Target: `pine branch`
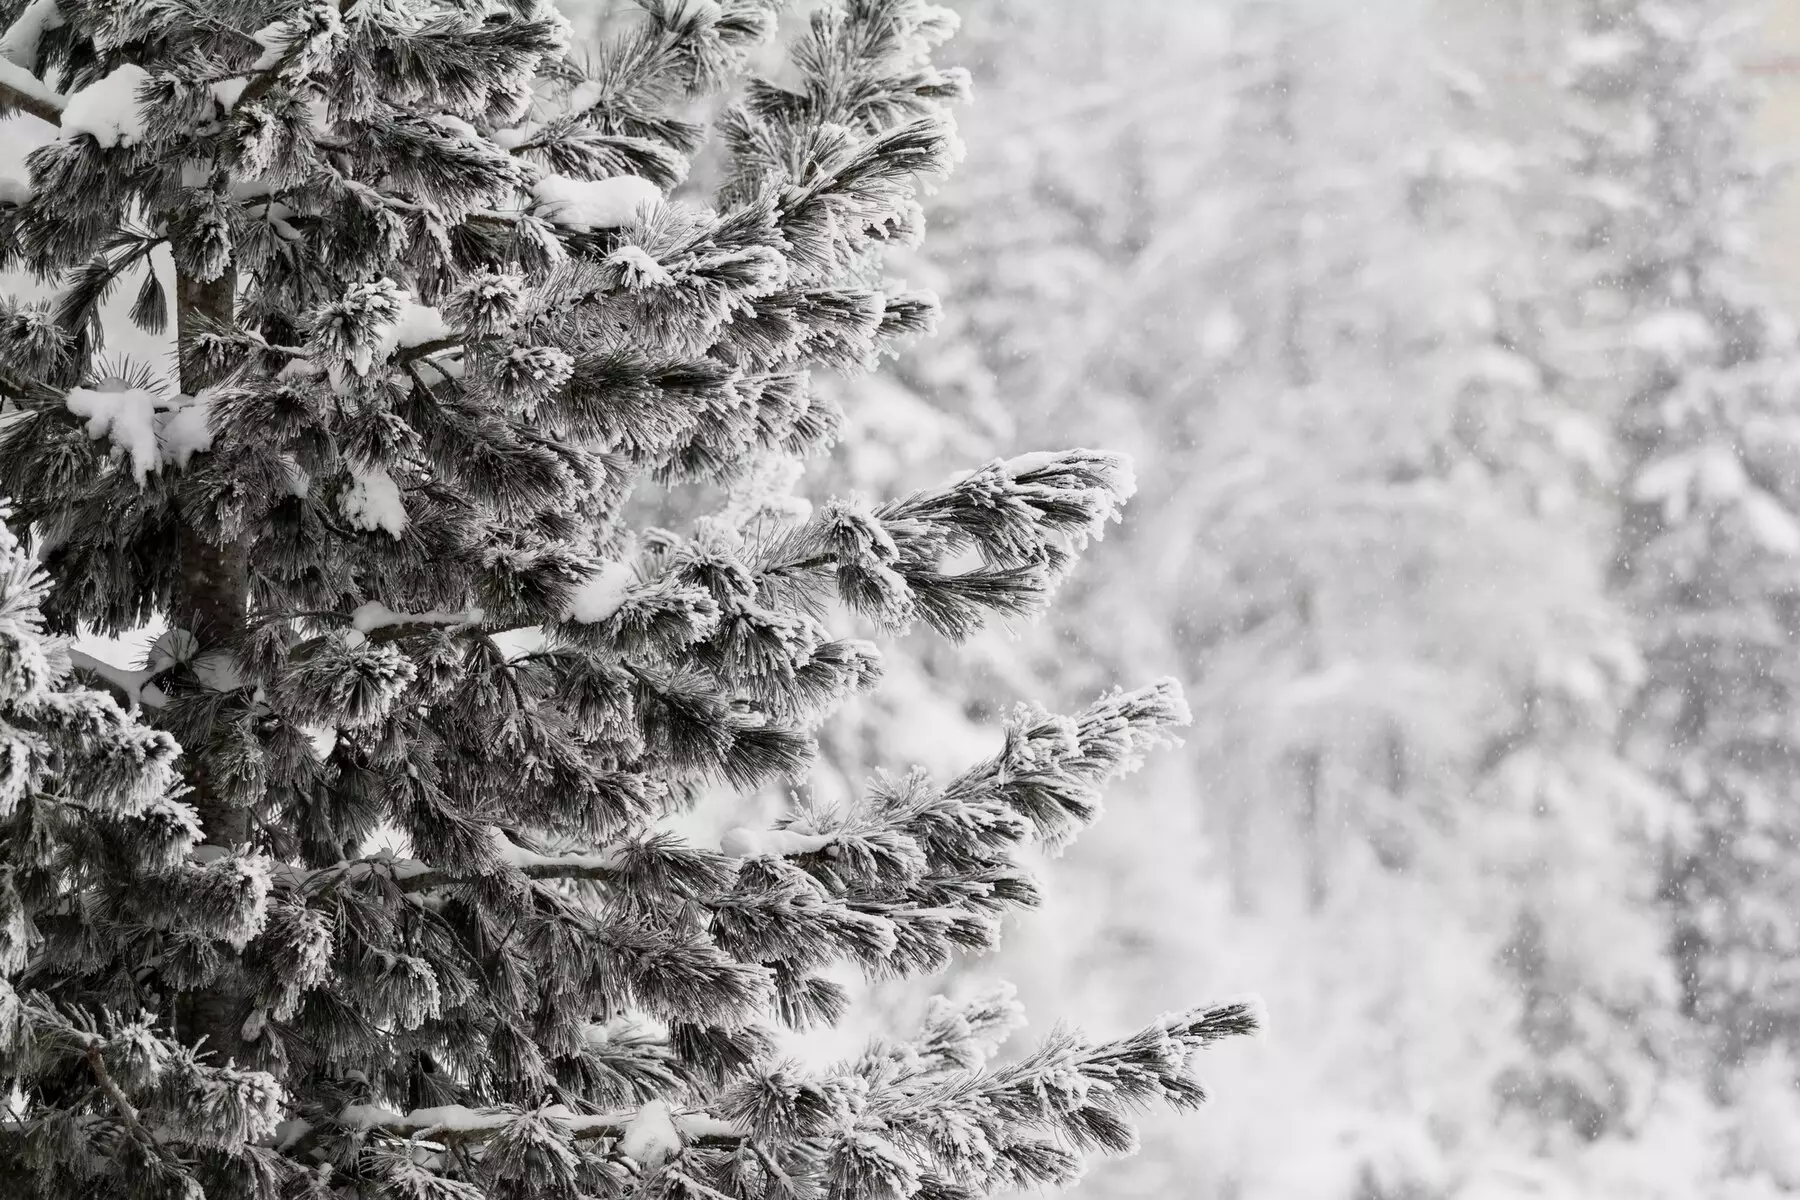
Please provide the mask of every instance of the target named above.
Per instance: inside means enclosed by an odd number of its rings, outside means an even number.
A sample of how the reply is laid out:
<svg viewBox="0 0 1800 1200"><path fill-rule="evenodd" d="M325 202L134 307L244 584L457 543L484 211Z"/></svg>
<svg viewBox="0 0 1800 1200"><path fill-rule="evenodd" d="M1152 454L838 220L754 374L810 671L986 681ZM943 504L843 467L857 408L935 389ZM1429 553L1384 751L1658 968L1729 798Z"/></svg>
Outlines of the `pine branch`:
<svg viewBox="0 0 1800 1200"><path fill-rule="evenodd" d="M396 362L401 365L406 365L439 353L460 348L464 345L465 339L458 337L444 337L401 348L396 355Z"/></svg>
<svg viewBox="0 0 1800 1200"><path fill-rule="evenodd" d="M338 1115L336 1125L364 1136L375 1132L402 1139L431 1141L448 1146L479 1145L500 1136L510 1124L527 1114L519 1110L497 1109L478 1110L454 1105L398 1113L369 1106L351 1106ZM565 1126L572 1141L624 1136L638 1113L637 1109L587 1115L573 1113L559 1104L543 1111ZM729 1128L728 1124L703 1112L673 1116L673 1121L684 1145L711 1148L735 1148L748 1140L749 1134ZM289 1158L306 1159L335 1130L316 1125L277 1149Z"/></svg>
<svg viewBox="0 0 1800 1200"><path fill-rule="evenodd" d="M28 71L7 59L0 57L0 112L16 110L38 118L54 126L60 126L63 112L66 106L66 98L49 88Z"/></svg>
<svg viewBox="0 0 1800 1200"><path fill-rule="evenodd" d="M596 854L557 856L542 856L541 861L515 864L515 869L529 879L540 881L552 880L589 881L605 879L617 875L620 867L614 858L603 851ZM440 869L428 868L414 872L405 868L424 865L401 861L395 864L394 875L396 884L402 892L410 894L428 891L457 882L460 876Z"/></svg>
<svg viewBox="0 0 1800 1200"><path fill-rule="evenodd" d="M103 1044L98 1038L89 1038L84 1058L97 1084L108 1099L132 1136L152 1156L163 1161L170 1168L185 1175L181 1164L144 1125L136 1107L112 1078L104 1063Z"/></svg>
<svg viewBox="0 0 1800 1200"><path fill-rule="evenodd" d="M0 396L30 408L61 408L64 403L64 393L23 375L17 374L4 363L0 361Z"/></svg>

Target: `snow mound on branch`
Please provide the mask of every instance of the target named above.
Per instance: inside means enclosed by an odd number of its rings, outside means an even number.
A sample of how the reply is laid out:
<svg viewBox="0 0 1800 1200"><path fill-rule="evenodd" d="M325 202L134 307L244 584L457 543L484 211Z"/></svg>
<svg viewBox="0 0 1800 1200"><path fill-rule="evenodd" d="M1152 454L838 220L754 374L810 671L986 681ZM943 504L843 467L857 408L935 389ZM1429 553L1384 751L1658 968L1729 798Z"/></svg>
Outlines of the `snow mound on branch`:
<svg viewBox="0 0 1800 1200"><path fill-rule="evenodd" d="M90 439L110 438L115 447L130 458L134 476L141 487L149 473L160 470L162 458L155 427L157 396L146 389L132 388L114 390L74 388L65 395L65 405L70 412L86 419L86 431Z"/></svg>
<svg viewBox="0 0 1800 1200"><path fill-rule="evenodd" d="M145 120L137 101L137 93L150 79L147 70L134 64L124 64L94 83L70 95L67 99L60 123L62 136L66 139L85 133L93 137L101 147L132 146L145 136Z"/></svg>
<svg viewBox="0 0 1800 1200"><path fill-rule="evenodd" d="M621 176L600 180L584 181L548 174L532 186L532 197L539 216L563 227L580 232L623 226L644 208L655 209L664 201L660 190L648 180L632 176Z"/></svg>
<svg viewBox="0 0 1800 1200"><path fill-rule="evenodd" d="M352 469L353 485L340 497L340 509L353 526L367 531L384 530L397 540L402 536L409 523L407 513L397 485L384 468L378 466L367 472Z"/></svg>
<svg viewBox="0 0 1800 1200"><path fill-rule="evenodd" d="M63 27L64 21L57 0L33 0L0 38L0 56L24 68L29 69L35 65L42 34Z"/></svg>
<svg viewBox="0 0 1800 1200"><path fill-rule="evenodd" d="M626 1127L618 1145L619 1151L643 1167L653 1168L682 1151L682 1139L665 1101L654 1099L644 1103Z"/></svg>
<svg viewBox="0 0 1800 1200"><path fill-rule="evenodd" d="M607 562L575 590L569 612L569 619L585 624L593 624L608 620L623 605L627 591L636 583L636 573L629 565L621 562Z"/></svg>

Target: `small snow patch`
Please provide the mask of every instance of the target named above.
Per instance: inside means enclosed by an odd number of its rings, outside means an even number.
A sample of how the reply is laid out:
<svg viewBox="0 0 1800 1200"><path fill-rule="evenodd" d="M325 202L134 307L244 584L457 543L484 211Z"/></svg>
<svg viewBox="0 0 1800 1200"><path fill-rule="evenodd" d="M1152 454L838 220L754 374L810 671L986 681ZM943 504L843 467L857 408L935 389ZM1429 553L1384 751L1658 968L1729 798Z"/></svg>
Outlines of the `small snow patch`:
<svg viewBox="0 0 1800 1200"><path fill-rule="evenodd" d="M197 397L185 398L168 413L161 427L161 459L184 470L195 453L212 451L213 437L210 421L212 394L211 389L203 389Z"/></svg>
<svg viewBox="0 0 1800 1200"><path fill-rule="evenodd" d="M384 530L398 540L408 526L408 517L398 486L384 468L378 466L367 472L352 469L353 483L340 497L340 507L346 519L357 528L369 531Z"/></svg>
<svg viewBox="0 0 1800 1200"><path fill-rule="evenodd" d="M440 624L452 626L478 624L484 619L484 611L479 607L453 612L435 609L417 613L398 612L377 601L371 601L358 606L351 614L352 627L357 631L366 634L375 629L404 624Z"/></svg>
<svg viewBox="0 0 1800 1200"><path fill-rule="evenodd" d="M245 76L237 76L215 82L210 87L210 91L222 110L229 113L233 110L249 84L249 78Z"/></svg>
<svg viewBox="0 0 1800 1200"><path fill-rule="evenodd" d="M636 583L636 573L629 565L621 562L607 562L577 588L572 599L568 619L585 624L594 624L610 618L623 605L628 591Z"/></svg>
<svg viewBox="0 0 1800 1200"><path fill-rule="evenodd" d="M738 827L727 831L721 838L721 851L729 857L743 858L767 856L777 857L824 851L835 839L835 834L804 833L791 830L766 830Z"/></svg>
<svg viewBox="0 0 1800 1200"><path fill-rule="evenodd" d="M629 290L636 291L665 286L673 280L671 274L641 247L632 244L620 248L607 257L606 264L619 270L621 284Z"/></svg>
<svg viewBox="0 0 1800 1200"><path fill-rule="evenodd" d="M452 334L440 311L434 307L417 304L406 298L403 302L399 316L387 335L395 347L410 348L449 338Z"/></svg>
<svg viewBox="0 0 1800 1200"><path fill-rule="evenodd" d="M626 1127L618 1145L618 1151L645 1168L653 1168L682 1152L682 1140L666 1102L654 1099L645 1102Z"/></svg>

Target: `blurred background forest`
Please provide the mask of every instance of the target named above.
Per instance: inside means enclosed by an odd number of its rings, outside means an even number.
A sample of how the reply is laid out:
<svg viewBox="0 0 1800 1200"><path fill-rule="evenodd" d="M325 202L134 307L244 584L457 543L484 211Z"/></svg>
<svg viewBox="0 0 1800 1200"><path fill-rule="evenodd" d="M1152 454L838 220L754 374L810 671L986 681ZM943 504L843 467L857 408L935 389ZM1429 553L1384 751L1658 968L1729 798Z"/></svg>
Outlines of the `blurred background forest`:
<svg viewBox="0 0 1800 1200"><path fill-rule="evenodd" d="M1151 1120L1141 1154L1100 1168L1075 1191L1084 1200L1501 1200L1514 1197L1756 1200L1800 1192L1800 428L1800 197L1782 168L1800 139L1800 13L1702 0L957 0L964 27L943 58L972 72L976 100L959 115L968 158L927 203L928 236L896 266L945 300L942 328L867 381L817 380L844 410L842 444L794 487L805 497L901 493L978 459L1085 444L1133 454L1141 487L1125 522L1089 553L1043 621L955 648L919 636L889 651L886 685L834 723L811 792L826 801L914 763L946 775L990 753L1001 714L1025 698L1063 709L1110 687L1175 674L1195 712L1186 742L1113 791L1107 817L1048 868L1046 910L937 986L956 991L1013 979L1029 1012L1114 1032L1158 1011L1253 988L1268 999L1273 1035L1213 1052L1205 1113ZM896 987L869 998L899 1029L915 1018L926 993ZM0 185L24 172L21 127L0 122ZM792 473L772 463L751 501L781 503ZM832 1056L877 1031L862 1026L803 1050ZM745 824L742 810L695 814L697 823ZM581 22L606 0L567 0Z"/></svg>
<svg viewBox="0 0 1800 1200"><path fill-rule="evenodd" d="M874 380L845 389L846 443L813 493L905 490L974 455L1092 444L1131 452L1141 488L1124 524L1089 555L1044 623L958 651L917 638L860 718L836 729L835 788L912 761L947 771L977 752L1000 710L1022 699L1075 704L1108 686L1174 672L1196 716L1185 744L1112 793L1107 817L1049 869L1047 910L966 975L1017 980L1027 1009L1106 1030L1201 995L1255 988L1268 998L1274 1034L1209 1062L1210 1110L1155 1125L1140 1155L1097 1170L1078 1196L1338 1200L1777 1196L1799 1190L1800 887L1795 553L1800 547L1800 378L1790 314L1800 280L1800 207L1784 169L1800 128L1793 59L1800 16L1777 6L1638 0L1152 0L962 0L963 30L949 54L973 73L976 99L960 117L969 158L927 205L930 231L904 271L945 298L945 326ZM897 1029L919 998L891 996Z"/></svg>

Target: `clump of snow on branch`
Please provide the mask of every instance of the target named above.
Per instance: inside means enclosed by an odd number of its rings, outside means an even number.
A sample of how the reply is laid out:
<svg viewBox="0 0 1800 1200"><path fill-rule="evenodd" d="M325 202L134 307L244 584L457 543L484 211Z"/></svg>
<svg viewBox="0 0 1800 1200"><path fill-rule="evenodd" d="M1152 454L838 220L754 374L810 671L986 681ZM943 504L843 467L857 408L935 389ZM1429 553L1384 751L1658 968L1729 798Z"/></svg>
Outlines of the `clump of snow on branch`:
<svg viewBox="0 0 1800 1200"><path fill-rule="evenodd" d="M612 253L606 260L607 265L619 270L621 284L629 290L635 291L664 286L672 281L672 275L643 249L634 245L627 245Z"/></svg>
<svg viewBox="0 0 1800 1200"><path fill-rule="evenodd" d="M351 484L340 497L340 510L354 527L368 531L384 530L397 540L404 534L409 522L403 499L396 483L383 467L375 466L365 470L353 469Z"/></svg>
<svg viewBox="0 0 1800 1200"><path fill-rule="evenodd" d="M811 833L788 829L770 830L736 826L721 836L721 851L731 858L746 858L766 856L779 857L826 851L838 837L836 833Z"/></svg>
<svg viewBox="0 0 1800 1200"><path fill-rule="evenodd" d="M626 1128L618 1147L620 1152L644 1167L653 1168L680 1153L682 1148L682 1139L665 1101L658 1099L643 1104Z"/></svg>
<svg viewBox="0 0 1800 1200"><path fill-rule="evenodd" d="M483 610L478 607L454 612L435 610L412 613L394 611L378 601L370 601L359 606L351 612L351 625L355 631L366 634L376 629L411 624L438 624L451 626L478 625L484 618Z"/></svg>
<svg viewBox="0 0 1800 1200"><path fill-rule="evenodd" d="M604 621L613 616L624 603L628 590L636 584L636 573L629 564L614 561L602 564L597 571L575 589L569 613L569 619L584 624L592 624Z"/></svg>
<svg viewBox="0 0 1800 1200"><path fill-rule="evenodd" d="M86 419L86 432L91 439L109 438L117 450L129 458L134 476L141 486L149 474L160 469L162 458L155 427L155 420L158 397L146 388L121 388L114 389L73 388L65 395L65 405L70 412Z"/></svg>
<svg viewBox="0 0 1800 1200"><path fill-rule="evenodd" d="M137 98L139 91L151 80L148 72L136 64L126 63L99 80L69 95L61 117L61 132L66 139L87 133L103 148L128 147L142 141L146 131L145 117Z"/></svg>
<svg viewBox="0 0 1800 1200"><path fill-rule="evenodd" d="M533 184L531 191L536 211L547 220L575 231L615 228L625 225L642 211L655 208L663 202L662 193L652 182L633 176L620 176L598 180L578 180L548 174Z"/></svg>

